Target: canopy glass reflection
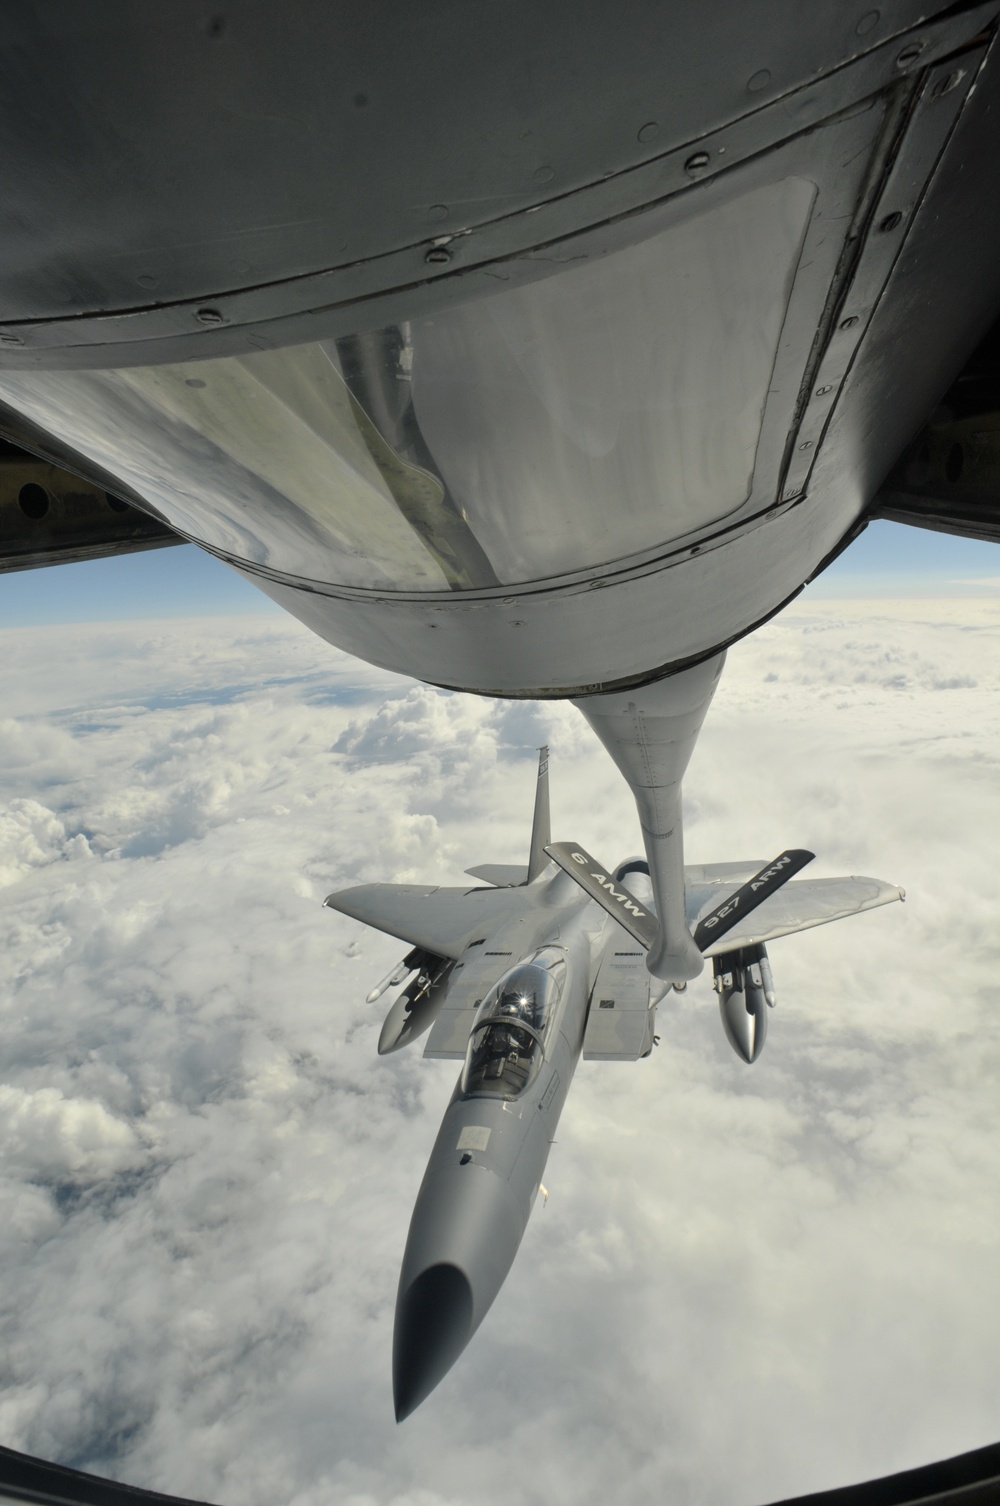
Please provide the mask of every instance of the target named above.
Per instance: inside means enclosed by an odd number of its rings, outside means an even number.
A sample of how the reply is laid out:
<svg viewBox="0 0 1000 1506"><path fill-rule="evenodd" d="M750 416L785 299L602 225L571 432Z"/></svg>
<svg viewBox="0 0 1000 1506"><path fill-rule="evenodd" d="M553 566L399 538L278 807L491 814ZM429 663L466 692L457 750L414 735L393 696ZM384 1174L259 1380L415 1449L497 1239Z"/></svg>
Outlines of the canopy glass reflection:
<svg viewBox="0 0 1000 1506"><path fill-rule="evenodd" d="M516 967L490 991L479 1010L471 1033L461 1085L463 1096L518 1097L535 1077L544 1059L544 1043L553 1026L556 1008L561 996L566 969L564 957L550 949L532 962Z"/></svg>

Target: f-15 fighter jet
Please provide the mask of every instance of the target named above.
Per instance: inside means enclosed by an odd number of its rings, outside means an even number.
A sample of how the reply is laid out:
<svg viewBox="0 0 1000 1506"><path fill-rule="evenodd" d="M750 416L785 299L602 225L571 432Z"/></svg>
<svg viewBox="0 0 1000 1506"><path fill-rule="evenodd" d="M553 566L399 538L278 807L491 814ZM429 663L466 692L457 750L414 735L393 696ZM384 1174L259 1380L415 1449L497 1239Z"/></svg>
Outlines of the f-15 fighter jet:
<svg viewBox="0 0 1000 1506"><path fill-rule="evenodd" d="M485 863L466 871L483 884L463 889L374 883L329 895L326 905L410 943L412 951L368 996L372 1002L393 986L404 985L389 1010L377 1049L387 1055L430 1031L424 1056L461 1059L463 1065L418 1194L403 1260L395 1317L393 1381L397 1421L411 1414L451 1368L490 1308L513 1262L541 1185L547 1157L579 1058L629 1062L650 1056L655 1041L656 1007L673 985L648 970L662 933L649 861L636 856L608 869L578 845L550 841L547 748L541 749L529 859L525 868ZM771 862L729 862L684 868L680 896L687 940L701 955L712 957L724 1031L738 1055L748 1064L759 1057L775 998L766 941L903 898L902 890L873 878L851 877L788 882L814 855L792 849Z"/></svg>

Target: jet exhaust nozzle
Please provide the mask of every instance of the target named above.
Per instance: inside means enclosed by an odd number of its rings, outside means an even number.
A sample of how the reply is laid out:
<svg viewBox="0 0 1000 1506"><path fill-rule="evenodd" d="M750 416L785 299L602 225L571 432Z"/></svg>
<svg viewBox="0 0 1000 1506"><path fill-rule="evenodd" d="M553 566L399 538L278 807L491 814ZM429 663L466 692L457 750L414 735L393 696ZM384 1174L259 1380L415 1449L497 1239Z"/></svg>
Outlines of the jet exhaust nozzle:
<svg viewBox="0 0 1000 1506"><path fill-rule="evenodd" d="M722 1026L727 1039L735 1052L746 1064L753 1064L762 1053L767 1035L768 1005L773 1006L775 996L772 975L763 944L713 957L715 988L719 995Z"/></svg>

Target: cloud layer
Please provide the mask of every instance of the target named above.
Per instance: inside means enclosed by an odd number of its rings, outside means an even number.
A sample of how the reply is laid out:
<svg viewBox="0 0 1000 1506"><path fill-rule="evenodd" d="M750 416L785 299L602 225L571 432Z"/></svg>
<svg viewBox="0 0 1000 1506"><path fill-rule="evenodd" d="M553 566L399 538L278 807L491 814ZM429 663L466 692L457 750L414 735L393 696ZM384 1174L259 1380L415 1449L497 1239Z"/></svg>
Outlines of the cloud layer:
<svg viewBox="0 0 1000 1506"><path fill-rule="evenodd" d="M747 1069L726 1046L708 979L661 1007L661 1048L639 1065L582 1064L545 1177L552 1197L536 1211L506 1288L457 1369L403 1428L392 1423L389 1365L395 1282L413 1200L455 1073L454 1065L374 1052L383 1010L362 1000L404 948L319 907L326 892L356 881L455 882L468 863L525 860L537 744L551 742L555 832L615 861L640 847L634 812L610 762L572 707L489 702L430 690L355 663L279 619L4 631L6 719L0 722L0 1041L1 1443L172 1492L240 1506L485 1506L543 1502L758 1502L890 1470L993 1440L1000 1397L997 1131L1000 788L1000 605L971 601L801 604L733 651L686 782L689 859L767 858L790 844L817 850L816 872L867 872L905 885L908 903L773 944L779 1003L762 1061Z"/></svg>

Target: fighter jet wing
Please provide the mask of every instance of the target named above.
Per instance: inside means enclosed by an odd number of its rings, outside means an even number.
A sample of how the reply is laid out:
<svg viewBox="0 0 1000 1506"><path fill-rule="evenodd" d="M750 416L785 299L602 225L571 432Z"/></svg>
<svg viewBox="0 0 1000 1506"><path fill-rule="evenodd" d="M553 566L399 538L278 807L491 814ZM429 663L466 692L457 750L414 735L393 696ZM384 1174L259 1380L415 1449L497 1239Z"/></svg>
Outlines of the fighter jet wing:
<svg viewBox="0 0 1000 1506"><path fill-rule="evenodd" d="M495 929L535 903L534 897L528 898L524 888L463 888L389 884L380 883L359 886L330 894L324 902L326 906L443 958L459 959L470 942L477 937L487 938Z"/></svg>
<svg viewBox="0 0 1000 1506"><path fill-rule="evenodd" d="M528 878L528 865L485 863L465 869L469 875L495 887L513 887L525 884Z"/></svg>
<svg viewBox="0 0 1000 1506"><path fill-rule="evenodd" d="M742 921L705 949L705 955L710 956L773 939L836 920L904 898L904 890L886 882L861 876L823 879L793 880L770 896ZM723 902L729 892L735 893L740 885L712 883L690 886L687 898L689 924L694 931L699 920Z"/></svg>

